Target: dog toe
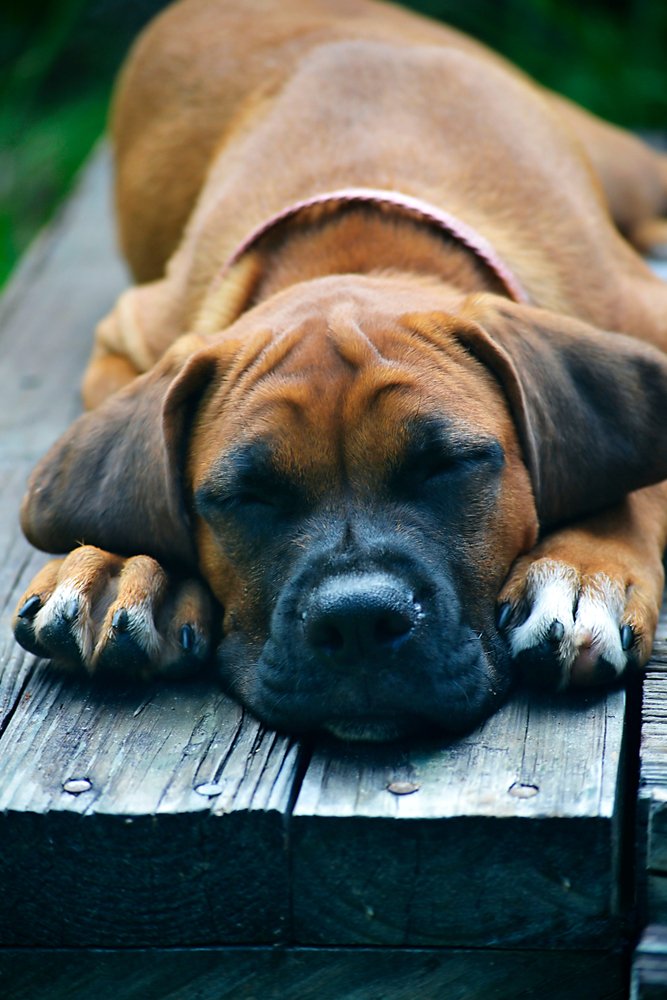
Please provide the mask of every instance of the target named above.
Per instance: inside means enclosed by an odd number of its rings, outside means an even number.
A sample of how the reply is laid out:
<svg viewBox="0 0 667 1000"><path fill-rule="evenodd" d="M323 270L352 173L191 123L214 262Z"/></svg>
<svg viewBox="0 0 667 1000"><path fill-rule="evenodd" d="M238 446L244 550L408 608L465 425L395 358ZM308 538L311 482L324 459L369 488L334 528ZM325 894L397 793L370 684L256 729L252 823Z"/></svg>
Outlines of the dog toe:
<svg viewBox="0 0 667 1000"><path fill-rule="evenodd" d="M21 646L36 656L48 656L48 651L38 643L35 634L35 617L42 606L43 600L42 596L38 594L33 594L22 598L15 612L13 623L14 635Z"/></svg>
<svg viewBox="0 0 667 1000"><path fill-rule="evenodd" d="M185 580L174 588L163 608L160 618L160 629L165 638L165 647L159 670L160 675L175 677L183 677L198 671L210 657L212 630L212 604L210 596L204 587L195 580Z"/></svg>
<svg viewBox="0 0 667 1000"><path fill-rule="evenodd" d="M88 545L76 550L64 559L50 561L31 582L29 590L19 602L13 623L15 636L22 646L36 655L53 659L65 666L78 667L86 663L92 650L94 627L91 618L91 608L100 591L112 576L118 561L116 557Z"/></svg>
<svg viewBox="0 0 667 1000"><path fill-rule="evenodd" d="M92 674L114 677L187 676L199 670L209 657L211 645L212 599L204 586L196 581L169 578L162 567L149 556L137 556L124 559L90 546L82 546L63 559L50 562L35 578L17 606L13 625L16 638L24 648L36 655L53 660L60 667L83 669Z"/></svg>
<svg viewBox="0 0 667 1000"><path fill-rule="evenodd" d="M136 605L129 603L126 595L119 596L107 611L92 655L92 664L96 673L111 676L147 676L153 672L152 665L159 653L160 641L156 631L151 607L146 602Z"/></svg>
<svg viewBox="0 0 667 1000"><path fill-rule="evenodd" d="M524 679L532 685L554 689L612 683L632 664L646 661L650 651L643 637L653 635L654 625L650 602L640 596L626 580L603 573L581 573L573 566L557 560L540 559L533 562L524 559L517 565L501 597L502 605L511 608L502 615L512 656Z"/></svg>

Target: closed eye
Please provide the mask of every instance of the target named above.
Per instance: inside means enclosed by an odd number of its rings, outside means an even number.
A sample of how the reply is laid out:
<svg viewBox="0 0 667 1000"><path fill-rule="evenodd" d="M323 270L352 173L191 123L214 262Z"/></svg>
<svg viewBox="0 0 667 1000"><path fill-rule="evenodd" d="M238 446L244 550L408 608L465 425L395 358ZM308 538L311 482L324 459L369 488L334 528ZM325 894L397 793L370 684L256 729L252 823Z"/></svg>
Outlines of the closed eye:
<svg viewBox="0 0 667 1000"><path fill-rule="evenodd" d="M270 508L276 506L276 497L271 498L266 494L256 491L246 489L224 495L218 495L215 499L215 504L218 509L223 509L232 510L241 508L256 507L263 507Z"/></svg>
<svg viewBox="0 0 667 1000"><path fill-rule="evenodd" d="M242 446L222 458L206 482L195 491L194 500L195 509L203 518L214 521L220 517L233 516L249 519L256 515L260 522L266 520L267 515L294 513L303 504L300 492L274 465L272 458L272 449L263 442L253 442Z"/></svg>
<svg viewBox="0 0 667 1000"><path fill-rule="evenodd" d="M441 481L454 482L466 476L485 472L489 474L500 471L505 461L503 449L497 439L488 437L463 440L437 420L428 420L412 426L409 444L400 460L394 468L392 479L393 485L400 490L413 490L420 485L435 484Z"/></svg>
<svg viewBox="0 0 667 1000"><path fill-rule="evenodd" d="M414 471L419 471L424 479L432 479L458 472L472 471L483 466L491 468L500 468L504 463L504 454L502 448L496 441L490 445L454 453L428 453L414 459Z"/></svg>
<svg viewBox="0 0 667 1000"><path fill-rule="evenodd" d="M298 507L298 501L293 493L275 484L270 485L244 486L221 490L214 485L205 486L196 491L194 499L196 511L205 519L214 520L218 517L228 515L246 515L250 516L254 513L258 515L276 512L289 513Z"/></svg>

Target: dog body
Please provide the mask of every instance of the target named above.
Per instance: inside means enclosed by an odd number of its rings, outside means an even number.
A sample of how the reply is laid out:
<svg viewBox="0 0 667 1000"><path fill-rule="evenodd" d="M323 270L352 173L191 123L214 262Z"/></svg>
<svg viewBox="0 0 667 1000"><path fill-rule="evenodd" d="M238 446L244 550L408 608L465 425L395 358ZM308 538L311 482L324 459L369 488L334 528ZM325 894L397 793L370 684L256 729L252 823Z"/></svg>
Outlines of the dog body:
<svg viewBox="0 0 667 1000"><path fill-rule="evenodd" d="M121 241L137 281L100 325L83 388L87 412L56 445L34 472L21 516L27 537L47 551L74 551L44 568L18 606L15 634L30 649L92 670L181 673L208 659L212 645L229 688L263 720L282 729L326 729L346 738L388 739L427 724L455 730L468 727L492 710L509 688L518 663L529 678L554 686L608 681L648 658L662 593L667 516L667 290L633 250L667 239L667 164L638 142L541 89L472 40L421 18L371 2L238 3L185 0L162 15L139 41L121 77L113 115Z"/></svg>

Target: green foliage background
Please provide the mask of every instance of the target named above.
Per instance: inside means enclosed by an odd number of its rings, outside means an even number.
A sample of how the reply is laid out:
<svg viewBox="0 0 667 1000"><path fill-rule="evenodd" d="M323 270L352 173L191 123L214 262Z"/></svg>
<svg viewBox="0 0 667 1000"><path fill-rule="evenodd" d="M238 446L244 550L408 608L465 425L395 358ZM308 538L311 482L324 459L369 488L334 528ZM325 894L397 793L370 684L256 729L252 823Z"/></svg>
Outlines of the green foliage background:
<svg viewBox="0 0 667 1000"><path fill-rule="evenodd" d="M153 13L164 5L158 0L4 0L0 8L0 285L23 250L66 192L82 160L103 129L112 78L132 38ZM547 85L566 94L610 120L637 129L664 130L667 125L667 2L663 0L415 0L407 5L462 28L496 48Z"/></svg>

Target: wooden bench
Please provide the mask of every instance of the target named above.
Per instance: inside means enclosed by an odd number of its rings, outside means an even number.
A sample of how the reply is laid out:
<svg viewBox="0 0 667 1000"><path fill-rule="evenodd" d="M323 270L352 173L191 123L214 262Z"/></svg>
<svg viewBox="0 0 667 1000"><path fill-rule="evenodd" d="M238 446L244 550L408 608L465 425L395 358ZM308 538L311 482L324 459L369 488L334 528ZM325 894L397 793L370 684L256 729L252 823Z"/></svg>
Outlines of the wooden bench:
<svg viewBox="0 0 667 1000"><path fill-rule="evenodd" d="M667 624L665 608L643 687L638 812L638 901L641 925L650 924L642 937L636 952L632 977L632 1000L663 1000L667 995ZM667 264L664 275L667 280Z"/></svg>
<svg viewBox="0 0 667 1000"><path fill-rule="evenodd" d="M45 556L31 550L18 531L17 511L28 470L79 410L77 386L89 351L92 328L127 280L113 248L107 157L96 155L65 209L28 254L5 295L0 314L0 598L0 886L0 996L75 1000L269 998L371 1000L566 998L576 1000L627 997L630 949L635 931L634 806L638 755L639 691L551 699L518 694L477 732L456 741L366 748L323 742L303 744L265 730L209 682L104 688L60 676L15 645L8 626L14 604ZM667 806L653 794L649 808L653 832L667 828ZM664 620L652 674L666 683ZM667 841L649 863L666 872Z"/></svg>

